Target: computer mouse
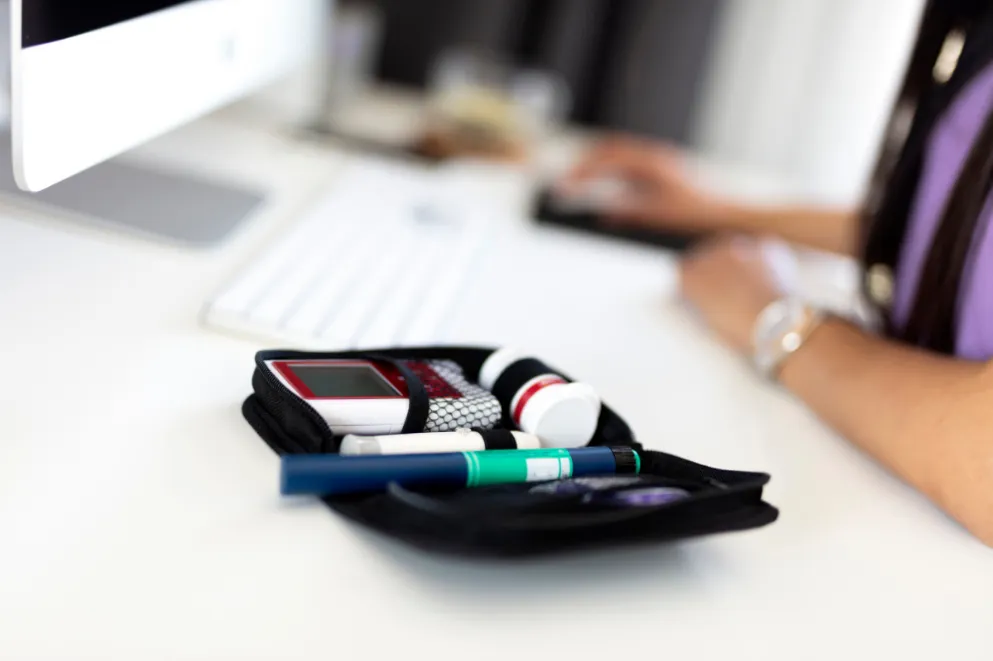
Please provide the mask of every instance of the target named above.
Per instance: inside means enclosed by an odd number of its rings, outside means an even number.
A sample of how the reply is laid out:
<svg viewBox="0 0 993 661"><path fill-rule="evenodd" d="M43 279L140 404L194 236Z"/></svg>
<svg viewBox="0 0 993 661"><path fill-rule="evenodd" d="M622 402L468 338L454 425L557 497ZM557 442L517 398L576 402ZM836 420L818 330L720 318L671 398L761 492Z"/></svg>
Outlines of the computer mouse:
<svg viewBox="0 0 993 661"><path fill-rule="evenodd" d="M645 244L652 245L676 252L682 252L691 248L702 237L700 233L672 232L650 228L622 226L608 222L602 218L600 212L587 209L571 209L557 199L557 194L552 188L541 191L534 199L532 213L537 222L576 230L588 233Z"/></svg>
<svg viewBox="0 0 993 661"><path fill-rule="evenodd" d="M625 198L633 193L631 185L622 179L609 177L603 177L577 184L556 184L549 189L550 197L550 203L563 213L573 213L588 212L593 213L604 212Z"/></svg>

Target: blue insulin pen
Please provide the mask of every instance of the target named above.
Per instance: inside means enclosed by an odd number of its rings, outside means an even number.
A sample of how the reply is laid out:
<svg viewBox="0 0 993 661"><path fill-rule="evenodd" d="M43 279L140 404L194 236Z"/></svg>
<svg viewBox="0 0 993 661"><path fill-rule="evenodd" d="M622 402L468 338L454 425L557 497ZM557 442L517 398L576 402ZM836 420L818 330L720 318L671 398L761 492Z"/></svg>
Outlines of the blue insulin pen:
<svg viewBox="0 0 993 661"><path fill-rule="evenodd" d="M641 459L636 451L625 447L587 447L575 449L497 450L431 454L347 456L333 454L283 456L281 466L281 494L286 495L319 495L324 496L366 492L384 491L391 482L407 487L424 486L474 487L487 485L544 481L594 475L637 474L641 471Z"/></svg>

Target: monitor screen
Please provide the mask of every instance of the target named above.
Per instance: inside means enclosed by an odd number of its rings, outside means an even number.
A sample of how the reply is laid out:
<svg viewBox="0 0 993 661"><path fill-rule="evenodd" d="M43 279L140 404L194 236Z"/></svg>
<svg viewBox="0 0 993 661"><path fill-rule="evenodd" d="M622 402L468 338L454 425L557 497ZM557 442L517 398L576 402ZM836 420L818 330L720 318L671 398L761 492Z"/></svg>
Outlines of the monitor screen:
<svg viewBox="0 0 993 661"><path fill-rule="evenodd" d="M22 47L26 48L62 40L184 3L184 0L22 0Z"/></svg>

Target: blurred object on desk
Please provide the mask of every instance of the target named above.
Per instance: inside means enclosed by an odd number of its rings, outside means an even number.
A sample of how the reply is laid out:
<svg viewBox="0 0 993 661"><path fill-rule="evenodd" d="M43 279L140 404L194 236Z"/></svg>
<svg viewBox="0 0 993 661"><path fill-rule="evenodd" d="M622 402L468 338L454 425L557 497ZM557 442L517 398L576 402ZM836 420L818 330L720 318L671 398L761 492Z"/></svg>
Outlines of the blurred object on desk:
<svg viewBox="0 0 993 661"><path fill-rule="evenodd" d="M384 15L383 47L377 73L384 82L423 88L429 86L432 67L442 53L453 48L470 48L499 55L516 66L552 71L566 80L573 98L568 118L571 123L640 133L685 144L691 139L693 123L724 0L647 2L640 0L420 0L376 0Z"/></svg>
<svg viewBox="0 0 993 661"><path fill-rule="evenodd" d="M380 10L371 2L345 0L337 3L328 31L321 85L321 104L310 128L318 133L333 134L338 133L336 119L342 108L346 107L367 92L374 81L376 67L381 46L383 17Z"/></svg>
<svg viewBox="0 0 993 661"><path fill-rule="evenodd" d="M701 233L683 233L650 228L628 226L609 221L603 214L592 209L570 208L559 201L551 188L540 191L534 200L532 215L540 223L581 231L595 235L652 245L676 252L683 252L691 248L701 237Z"/></svg>
<svg viewBox="0 0 993 661"><path fill-rule="evenodd" d="M496 56L465 50L454 50L442 54L432 71L423 129L414 146L414 152L438 160L465 157L521 162L528 160L537 142L547 133L552 125L565 119L569 108L569 92L564 80L550 72L512 67Z"/></svg>

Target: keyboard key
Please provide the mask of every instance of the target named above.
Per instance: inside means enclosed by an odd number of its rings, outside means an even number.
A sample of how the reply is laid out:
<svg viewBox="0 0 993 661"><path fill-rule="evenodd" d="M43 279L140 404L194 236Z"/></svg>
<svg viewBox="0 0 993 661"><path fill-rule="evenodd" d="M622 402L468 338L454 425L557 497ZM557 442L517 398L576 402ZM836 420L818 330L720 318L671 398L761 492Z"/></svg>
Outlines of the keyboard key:
<svg viewBox="0 0 993 661"><path fill-rule="evenodd" d="M245 315L258 298L264 294L267 288L293 260L295 255L312 240L313 226L319 220L315 217L310 217L294 228L290 234L241 273L210 305L211 309L235 314L237 316Z"/></svg>
<svg viewBox="0 0 993 661"><path fill-rule="evenodd" d="M363 277L354 280L341 305L326 322L320 334L329 340L330 346L354 347L364 343L359 337L360 331L382 308L389 289L397 284L404 276L404 267L411 257L409 246L413 243L411 228L408 224L399 223L390 227L390 231L376 247L376 251L367 264Z"/></svg>
<svg viewBox="0 0 993 661"><path fill-rule="evenodd" d="M426 294L425 288L433 285L432 271L438 269L438 265L446 256L444 252L445 242L421 238L416 244L411 246L413 258L409 261L407 272L399 280L396 286L386 293L379 312L363 333L363 344L368 347L387 347L396 344L403 330L403 326L409 322Z"/></svg>
<svg viewBox="0 0 993 661"><path fill-rule="evenodd" d="M466 275L477 258L481 244L481 236L475 232L470 232L458 243L451 247L451 251L439 264L433 275L433 286L425 291L425 296L410 320L401 331L396 344L403 346L417 346L447 340L441 329L449 320L457 298L465 284Z"/></svg>
<svg viewBox="0 0 993 661"><path fill-rule="evenodd" d="M345 297L357 278L361 277L369 266L368 261L369 257L375 255L383 227L355 223L362 228L354 237L348 246L342 246L332 255L324 272L311 284L311 288L302 295L302 302L279 329L287 331L290 336L316 338L321 337L321 330L333 320L336 308Z"/></svg>
<svg viewBox="0 0 993 661"><path fill-rule="evenodd" d="M336 246L347 245L350 238L358 227L357 223L344 222L339 218L325 217L321 222L327 226L327 233L303 247L291 264L274 278L262 297L257 301L250 311L249 317L252 322L275 326L279 326L293 310L306 296L314 281L336 258Z"/></svg>

